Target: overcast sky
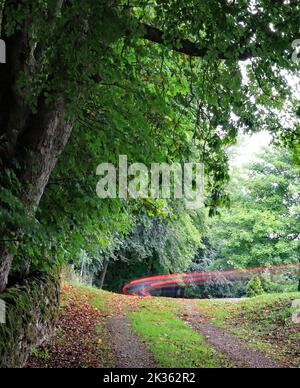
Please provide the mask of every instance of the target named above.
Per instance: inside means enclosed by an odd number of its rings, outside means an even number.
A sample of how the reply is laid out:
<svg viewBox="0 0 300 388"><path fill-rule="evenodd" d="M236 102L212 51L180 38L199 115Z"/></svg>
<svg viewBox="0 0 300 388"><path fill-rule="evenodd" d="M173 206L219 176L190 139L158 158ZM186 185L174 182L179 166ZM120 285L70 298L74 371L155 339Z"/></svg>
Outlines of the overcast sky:
<svg viewBox="0 0 300 388"><path fill-rule="evenodd" d="M271 135L267 132L261 132L251 136L249 135L245 135L243 140L240 146L233 147L234 153L231 160L231 165L239 167L250 162L255 159L255 155L264 147L270 146L271 140Z"/></svg>
<svg viewBox="0 0 300 388"><path fill-rule="evenodd" d="M234 154L230 161L231 166L241 167L255 159L255 155L264 147L266 147L270 145L272 139L271 135L267 132L260 132L251 136L249 135L243 135L243 140L241 145L232 148ZM293 76L289 75L286 75L286 79L293 92L293 96L300 102L300 74L298 73ZM246 69L246 65L249 64L249 61L240 64L243 78L246 83L248 79Z"/></svg>

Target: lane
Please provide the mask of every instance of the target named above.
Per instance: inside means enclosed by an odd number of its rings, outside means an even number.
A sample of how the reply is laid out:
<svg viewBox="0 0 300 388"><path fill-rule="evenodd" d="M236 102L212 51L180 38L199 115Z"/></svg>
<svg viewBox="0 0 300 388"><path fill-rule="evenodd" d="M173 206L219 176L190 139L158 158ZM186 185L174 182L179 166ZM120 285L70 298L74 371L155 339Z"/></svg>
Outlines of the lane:
<svg viewBox="0 0 300 388"><path fill-rule="evenodd" d="M177 287L182 288L202 285L209 281L214 281L220 279L225 279L233 281L244 280L250 279L255 276L265 274L278 275L291 274L296 275L300 273L300 264L300 263L282 266L250 268L246 270L230 270L206 272L199 272L180 274L162 275L158 275L150 277L146 277L132 281L124 286L122 290L123 294L127 295L144 296L150 296L157 291L172 287Z"/></svg>

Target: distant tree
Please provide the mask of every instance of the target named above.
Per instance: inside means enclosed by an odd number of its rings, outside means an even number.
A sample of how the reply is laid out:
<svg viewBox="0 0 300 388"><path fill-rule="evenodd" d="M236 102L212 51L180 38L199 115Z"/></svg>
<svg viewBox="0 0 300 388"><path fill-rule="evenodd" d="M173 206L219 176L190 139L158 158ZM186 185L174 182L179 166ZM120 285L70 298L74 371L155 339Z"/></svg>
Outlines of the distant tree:
<svg viewBox="0 0 300 388"><path fill-rule="evenodd" d="M266 267L296 263L300 260L300 214L299 210L300 192L300 180L299 171L295 166L291 154L283 149L266 149L259 155L259 159L234 177L232 185L232 205L230 209L223 210L221 216L212 220L209 236L209 240L218 255L217 265L226 268L234 268L241 269L251 267Z"/></svg>
<svg viewBox="0 0 300 388"><path fill-rule="evenodd" d="M146 217L138 223L134 229L114 252L107 274L105 284L105 288L116 291L119 291L125 283L140 277L161 274L186 272L191 264L193 260L198 248L202 243L204 215L201 211L199 212L179 213L171 219L154 218L150 219Z"/></svg>

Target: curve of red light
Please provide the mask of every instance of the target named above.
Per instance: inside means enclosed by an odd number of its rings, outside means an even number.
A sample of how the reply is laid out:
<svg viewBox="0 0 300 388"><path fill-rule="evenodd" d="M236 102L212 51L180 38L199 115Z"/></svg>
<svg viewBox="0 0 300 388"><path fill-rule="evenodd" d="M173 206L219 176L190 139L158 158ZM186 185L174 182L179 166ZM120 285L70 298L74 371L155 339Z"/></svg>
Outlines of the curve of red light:
<svg viewBox="0 0 300 388"><path fill-rule="evenodd" d="M180 287L197 286L205 284L206 282L225 278L229 280L250 279L251 277L266 273L270 273L273 275L279 275L287 273L296 274L300 274L300 264L291 264L293 265L266 267L251 268L246 270L228 270L224 271L202 272L187 273L183 274L161 275L147 277L132 281L124 286L122 290L123 294L127 295L142 296L150 296L153 291L174 286Z"/></svg>

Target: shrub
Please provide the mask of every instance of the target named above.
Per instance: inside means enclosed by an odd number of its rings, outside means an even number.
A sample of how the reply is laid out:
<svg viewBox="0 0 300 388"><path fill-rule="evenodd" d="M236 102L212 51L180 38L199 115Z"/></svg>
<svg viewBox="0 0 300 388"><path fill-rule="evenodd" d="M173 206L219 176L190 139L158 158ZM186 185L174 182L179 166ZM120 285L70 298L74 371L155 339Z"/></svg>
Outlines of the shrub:
<svg viewBox="0 0 300 388"><path fill-rule="evenodd" d="M260 277L253 277L249 282L247 286L247 297L255 297L264 294L264 291Z"/></svg>

